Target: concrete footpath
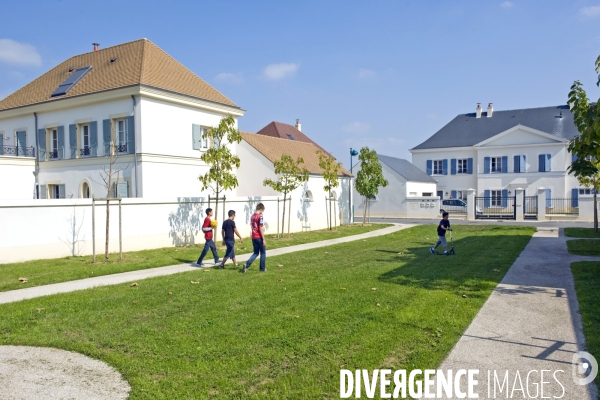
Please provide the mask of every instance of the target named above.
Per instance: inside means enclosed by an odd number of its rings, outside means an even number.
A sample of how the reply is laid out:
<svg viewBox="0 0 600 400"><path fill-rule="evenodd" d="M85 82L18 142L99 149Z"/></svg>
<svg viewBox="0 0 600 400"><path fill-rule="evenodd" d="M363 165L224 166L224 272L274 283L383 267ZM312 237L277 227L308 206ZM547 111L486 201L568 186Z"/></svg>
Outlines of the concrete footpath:
<svg viewBox="0 0 600 400"><path fill-rule="evenodd" d="M600 260L598 257L581 257L568 254L566 243L567 239L560 228L542 228L536 233L491 295L461 338L439 368L443 370L479 369L477 392L480 398L506 399L511 398L525 399L551 397L581 400L596 400L597 389L594 385L580 386L574 383L572 376L574 354L584 349L584 339L578 301L576 296L573 277L570 268L570 262L586 260ZM543 373L544 393L535 394L540 388L542 370L551 371ZM494 392L494 370L498 378ZM504 381L508 372L508 379Z"/></svg>
<svg viewBox="0 0 600 400"><path fill-rule="evenodd" d="M197 270L201 268L214 267L211 260L211 264L206 264L201 267L194 263L189 263L134 271L114 274L59 283L4 292L0 292L0 304L8 303L50 295L88 289L95 287L119 284L128 282L132 282L148 278L156 277ZM269 264L269 257L338 244L385 235L415 226L411 224L396 224L392 226L361 234L322 241L286 247L272 250L267 249L267 269ZM236 259L240 265L250 257L251 253L237 255ZM258 259L251 265L254 270L258 269ZM232 264L227 264L226 268L232 268Z"/></svg>

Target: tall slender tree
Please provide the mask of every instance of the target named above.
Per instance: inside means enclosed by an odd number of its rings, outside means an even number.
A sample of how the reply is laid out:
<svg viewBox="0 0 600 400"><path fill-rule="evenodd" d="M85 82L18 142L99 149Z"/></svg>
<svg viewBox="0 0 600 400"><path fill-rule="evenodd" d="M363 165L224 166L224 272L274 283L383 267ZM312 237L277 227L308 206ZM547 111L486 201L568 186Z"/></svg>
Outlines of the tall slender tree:
<svg viewBox="0 0 600 400"><path fill-rule="evenodd" d="M377 195L380 187L385 187L388 185L388 181L383 177L383 171L375 150L371 150L367 147L361 148L359 156L360 168L355 181L355 187L358 193L362 195L365 199L365 206L363 212L363 226L365 223L367 215L367 211L370 206L370 202L371 198Z"/></svg>
<svg viewBox="0 0 600 400"><path fill-rule="evenodd" d="M276 191L283 194L284 200L283 207L282 230L282 237L285 232L286 200L288 194L300 186L304 182L308 181L309 175L308 171L305 167L301 166L304 162L303 157L298 157L295 161L290 155L282 155L281 159L273 162L275 172L278 176L278 180L265 179L262 185L271 187Z"/></svg>
<svg viewBox="0 0 600 400"><path fill-rule="evenodd" d="M240 160L238 156L234 155L228 145L241 142L242 137L238 129L235 128L235 120L230 114L220 120L219 125L205 130L202 136L203 139L208 139L209 147L199 158L209 166L209 170L198 178L202 184L202 190L211 189L216 197L215 218L218 218L218 208L220 196L224 191L231 190L238 186L238 180L233 170L240 167Z"/></svg>
<svg viewBox="0 0 600 400"><path fill-rule="evenodd" d="M331 193L332 189L339 186L339 174L341 166L341 163L337 162L334 158L328 155L325 155L322 151L318 150L316 153L319 158L319 165L321 169L323 178L325 183L324 187L324 191L328 193L329 213L329 230L333 229L332 228L331 197Z"/></svg>
<svg viewBox="0 0 600 400"><path fill-rule="evenodd" d="M568 100L574 117L574 121L580 133L580 135L572 140L569 145L569 151L578 157L569 168L569 172L573 173L578 179L580 183L590 185L594 188L594 230L598 233L598 223L596 185L600 156L600 99L591 103L580 81L575 81L572 86L568 96ZM600 55L595 62L595 70L598 75L598 79L596 84L600 87Z"/></svg>

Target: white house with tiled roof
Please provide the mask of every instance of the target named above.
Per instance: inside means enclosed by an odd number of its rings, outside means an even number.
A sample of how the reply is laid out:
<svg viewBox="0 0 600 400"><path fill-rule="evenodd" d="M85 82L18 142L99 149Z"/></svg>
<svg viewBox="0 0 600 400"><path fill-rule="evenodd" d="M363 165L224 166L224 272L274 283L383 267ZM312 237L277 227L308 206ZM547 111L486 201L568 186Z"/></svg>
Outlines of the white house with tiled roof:
<svg viewBox="0 0 600 400"><path fill-rule="evenodd" d="M475 189L475 196L482 198L481 207L510 208L511 197L522 190L523 196L531 198L543 191L548 214L559 207L572 210L576 214L580 195L589 194L589 189L581 188L576 178L567 171L572 161L572 157L568 150L569 141L579 134L573 120L573 116L567 105L526 109L495 111L490 103L485 113L479 104L474 113L460 114L432 136L411 150L413 164L437 181L437 193L440 197L467 200L468 189ZM563 203L553 203L551 199L564 199ZM521 207L522 202L518 201L517 207Z"/></svg>
<svg viewBox="0 0 600 400"><path fill-rule="evenodd" d="M107 165L107 152L111 151L109 144L112 140L118 159L115 168L122 169L111 193L126 197L162 198L174 196L198 196L202 190L197 178L206 167L199 159L199 153L209 145L200 139L203 128L217 125L222 116L231 115L236 119L245 113L242 109L148 40L142 39L75 56L65 61L19 90L0 101L0 187L0 199L69 198L106 197L107 193L102 183L101 172Z"/></svg>

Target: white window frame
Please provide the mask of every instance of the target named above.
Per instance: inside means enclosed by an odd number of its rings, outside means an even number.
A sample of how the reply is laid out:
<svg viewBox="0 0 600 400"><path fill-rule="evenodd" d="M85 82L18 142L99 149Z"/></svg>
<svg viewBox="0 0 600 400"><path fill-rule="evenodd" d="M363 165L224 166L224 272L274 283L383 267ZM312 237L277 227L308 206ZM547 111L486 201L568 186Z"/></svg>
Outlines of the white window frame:
<svg viewBox="0 0 600 400"><path fill-rule="evenodd" d="M57 128L54 128L50 129L50 149L52 152L57 151L58 151L58 130Z"/></svg>
<svg viewBox="0 0 600 400"><path fill-rule="evenodd" d="M467 197L468 191L466 190L455 190L457 195L458 196L454 199L465 201L463 202L467 203ZM461 196L465 195L464 196L464 197Z"/></svg>
<svg viewBox="0 0 600 400"><path fill-rule="evenodd" d="M433 160L432 163L432 174L435 175L443 175L443 160Z"/></svg>
<svg viewBox="0 0 600 400"><path fill-rule="evenodd" d="M208 138L205 138L204 135L205 131L210 128L202 126L201 126L200 127L200 149L201 151L206 150L209 148L208 143Z"/></svg>
<svg viewBox="0 0 600 400"><path fill-rule="evenodd" d="M117 119L113 122L115 122L115 143L119 146L126 145L127 143L127 127L126 120L121 118L122 119ZM121 124L122 129L119 129Z"/></svg>
<svg viewBox="0 0 600 400"><path fill-rule="evenodd" d="M468 159L464 158L466 159L457 159L457 174L467 174L468 172Z"/></svg>
<svg viewBox="0 0 600 400"><path fill-rule="evenodd" d="M60 195L59 186L58 184L48 184L47 186L48 194L48 198L53 199L60 199Z"/></svg>
<svg viewBox="0 0 600 400"><path fill-rule="evenodd" d="M490 157L490 173L502 173L502 158L501 156L499 157Z"/></svg>
<svg viewBox="0 0 600 400"><path fill-rule="evenodd" d="M502 190L490 190L490 206L493 207L502 207Z"/></svg>
<svg viewBox="0 0 600 400"><path fill-rule="evenodd" d="M90 135L89 128L90 128L89 124L82 124L81 126L80 124L81 140L81 148L90 147ZM87 141L87 146L86 143L86 139Z"/></svg>

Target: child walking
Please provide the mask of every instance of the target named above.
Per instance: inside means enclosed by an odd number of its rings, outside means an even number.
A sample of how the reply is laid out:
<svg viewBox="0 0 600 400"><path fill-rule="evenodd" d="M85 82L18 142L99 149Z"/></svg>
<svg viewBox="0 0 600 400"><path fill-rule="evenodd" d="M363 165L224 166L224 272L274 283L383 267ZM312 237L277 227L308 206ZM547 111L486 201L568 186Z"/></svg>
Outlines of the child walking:
<svg viewBox="0 0 600 400"><path fill-rule="evenodd" d="M251 226L252 236L251 234L254 252L244 265L243 272L245 273L260 253L260 272L266 272L266 242L264 238L263 212L265 208L262 203L258 203L255 212L251 218Z"/></svg>
<svg viewBox="0 0 600 400"><path fill-rule="evenodd" d="M445 235L447 230L451 230L449 219L449 212L444 211L442 215L443 218L440 222L437 228L438 237L438 241L436 242L435 246L430 248L430 252L433 254L435 253L435 249L441 244L444 249L444 255L450 255L447 249L447 243Z"/></svg>
<svg viewBox="0 0 600 400"><path fill-rule="evenodd" d="M217 253L216 246L213 240L213 229L211 226L211 218L209 218L213 215L213 211L210 207L205 210L206 216L202 226L202 230L204 233L205 241L205 245L203 250L197 262L198 265L202 265L202 261L207 254L210 249L214 257L214 263L219 265L219 257Z"/></svg>
<svg viewBox="0 0 600 400"><path fill-rule="evenodd" d="M243 240L237 229L234 221L236 214L234 210L230 210L228 213L229 218L222 225L222 233L223 241L226 246L226 253L219 267L221 269L225 269L225 264L228 259L232 259L233 263L237 268L237 264L234 251L235 240L234 233L240 239L240 243L243 243Z"/></svg>

